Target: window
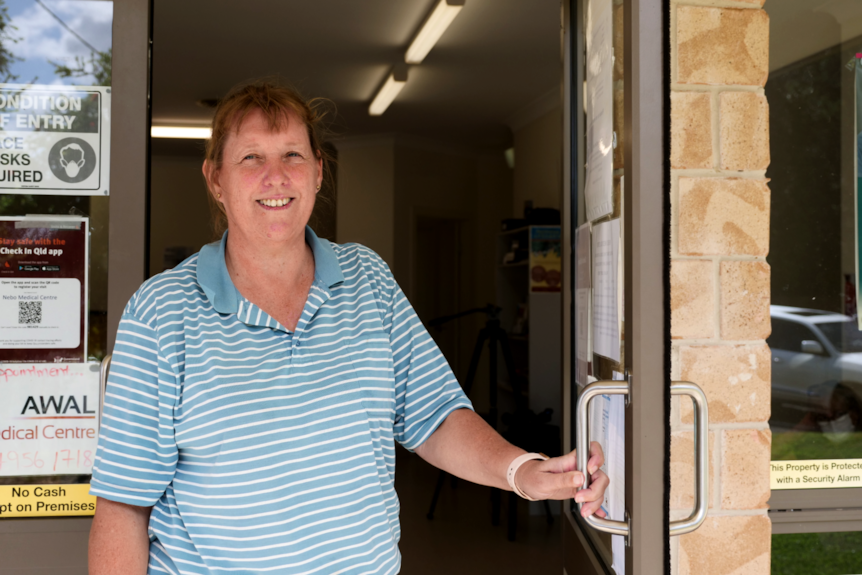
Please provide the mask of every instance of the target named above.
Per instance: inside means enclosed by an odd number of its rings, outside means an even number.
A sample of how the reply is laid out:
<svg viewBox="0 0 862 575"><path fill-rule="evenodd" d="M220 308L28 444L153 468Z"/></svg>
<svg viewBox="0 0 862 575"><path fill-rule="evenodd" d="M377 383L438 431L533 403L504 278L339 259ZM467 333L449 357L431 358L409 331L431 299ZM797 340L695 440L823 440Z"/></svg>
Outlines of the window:
<svg viewBox="0 0 862 575"><path fill-rule="evenodd" d="M854 573L862 571L857 552L862 513L847 506L861 507L862 489L862 334L859 313L859 200L862 163L862 3L854 3L846 10L820 0L766 3L765 10L770 14L770 75L765 89L770 109L771 164L767 172L771 190L770 252L767 260L772 270L772 336L767 340L772 350L772 493L770 514L774 527L773 573Z"/></svg>

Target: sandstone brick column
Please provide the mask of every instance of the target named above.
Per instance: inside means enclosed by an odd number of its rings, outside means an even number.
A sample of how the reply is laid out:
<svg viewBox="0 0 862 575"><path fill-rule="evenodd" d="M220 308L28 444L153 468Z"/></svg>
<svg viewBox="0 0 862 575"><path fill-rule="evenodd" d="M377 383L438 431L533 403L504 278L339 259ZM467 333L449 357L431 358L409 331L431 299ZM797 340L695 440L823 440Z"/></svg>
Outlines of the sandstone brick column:
<svg viewBox="0 0 862 575"><path fill-rule="evenodd" d="M770 409L770 353L764 341L770 332L770 268L764 260L768 252L770 195L765 174L769 161L768 105L763 90L768 74L769 21L760 0L671 0L672 132L672 267L671 274L673 379L694 381L706 391L710 408L710 513L705 523L697 532L672 540L673 571L679 575L769 575L771 528L767 513L771 437L768 425ZM674 399L672 417L671 518L684 517L693 507L692 409L689 399Z"/></svg>

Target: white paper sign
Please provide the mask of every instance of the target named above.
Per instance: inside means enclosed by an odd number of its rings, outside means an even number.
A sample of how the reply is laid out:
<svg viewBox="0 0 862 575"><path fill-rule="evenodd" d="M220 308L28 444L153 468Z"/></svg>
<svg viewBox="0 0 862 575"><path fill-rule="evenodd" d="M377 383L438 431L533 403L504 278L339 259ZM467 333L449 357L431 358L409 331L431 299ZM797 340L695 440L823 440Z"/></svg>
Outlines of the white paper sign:
<svg viewBox="0 0 862 575"><path fill-rule="evenodd" d="M593 285L592 324L593 352L618 362L620 361L620 294L619 290L620 220L616 219L593 226L592 243L592 277Z"/></svg>
<svg viewBox="0 0 862 575"><path fill-rule="evenodd" d="M585 198L587 218L592 221L613 212L613 59L612 36L612 0L589 0L587 10L586 39L586 134L587 155Z"/></svg>
<svg viewBox="0 0 862 575"><path fill-rule="evenodd" d="M51 85L30 85L0 84L0 189L5 193L47 194L54 195L108 195L110 158L110 86L78 87Z"/></svg>
<svg viewBox="0 0 862 575"><path fill-rule="evenodd" d="M99 425L100 376L98 363L65 364L6 364L0 364L0 439L0 476L91 474L97 442Z"/></svg>
<svg viewBox="0 0 862 575"><path fill-rule="evenodd" d="M80 345L81 298L81 282L74 278L16 279L0 279L0 349L31 348L54 349L74 349Z"/></svg>

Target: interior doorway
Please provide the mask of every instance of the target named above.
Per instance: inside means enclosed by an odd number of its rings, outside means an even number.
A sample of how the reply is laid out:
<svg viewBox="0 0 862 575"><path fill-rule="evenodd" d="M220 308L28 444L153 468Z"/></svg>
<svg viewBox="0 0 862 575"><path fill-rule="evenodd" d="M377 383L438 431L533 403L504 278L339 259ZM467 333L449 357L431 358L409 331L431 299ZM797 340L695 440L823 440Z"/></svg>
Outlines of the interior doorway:
<svg viewBox="0 0 862 575"><path fill-rule="evenodd" d="M498 283L526 269L501 268L512 243L500 236L504 220L511 226L525 226L524 205L560 211L562 203L562 122L559 0L470 0L421 64L409 65L405 86L382 115L369 115L369 104L392 70L403 63L406 46L436 4L436 0L330 0L308 3L248 0L240 6L227 0L153 0L152 127L207 127L219 99L235 84L264 76L292 85L306 96L327 98L332 147L337 156L335 189L323 190L331 204L312 226L319 235L338 243L358 242L376 251L385 261L424 324L472 308L501 304ZM520 547L505 549L507 527L491 525L490 490L464 485L444 490L433 522L425 517L438 474L417 456L399 448L397 483L402 511L404 565L418 567L449 537L477 543L450 549L456 555L482 557L494 550L502 566L514 569L530 556L538 572L558 572L561 564L559 523L549 526L544 515L530 516L528 504L520 501L517 540ZM201 167L204 140L152 138L151 202L149 274L156 274L214 240ZM428 329L463 385L485 314L475 314ZM515 404L508 381L489 382L488 353L484 351L471 396L478 413L488 412L491 385L498 391L501 416ZM518 351L527 365L527 309L503 310L504 330L518 330ZM466 561L450 573L476 573L475 562ZM550 407L561 413L557 392L554 406L543 400L537 411ZM525 274L520 297L526 302L530 288ZM548 376L544 387L559 388L558 377ZM560 340L542 347L563 354Z"/></svg>

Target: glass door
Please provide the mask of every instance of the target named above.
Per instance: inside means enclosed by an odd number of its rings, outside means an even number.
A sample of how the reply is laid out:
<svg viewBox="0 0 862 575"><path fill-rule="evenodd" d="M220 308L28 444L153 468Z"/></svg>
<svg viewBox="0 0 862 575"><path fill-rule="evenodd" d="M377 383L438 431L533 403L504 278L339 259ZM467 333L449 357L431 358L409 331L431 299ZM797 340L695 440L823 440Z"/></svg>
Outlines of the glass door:
<svg viewBox="0 0 862 575"><path fill-rule="evenodd" d="M0 367L3 389L0 405L0 553L14 572L77 572L86 570L86 539L96 499L88 494L100 422L102 360L111 352L115 327L126 301L143 279L147 188L149 5L145 0L6 0L0 3ZM69 552L45 554L44 548L63 548Z"/></svg>
<svg viewBox="0 0 862 575"><path fill-rule="evenodd" d="M566 359L564 367L565 440L584 451L588 439L602 444L606 455L605 471L611 479L604 507L609 519L582 518L574 502L566 511L564 527L564 562L567 573L662 574L670 562L670 536L696 529L706 516L706 482L704 442L707 420L705 397L696 385L670 381L670 330L666 298L669 282L669 175L666 170L668 84L664 62L667 21L664 3L654 0L574 0L565 6L564 33L567 152L565 181L571 183L564 212L564 261L571 265L564 275ZM699 489L694 512L687 519L671 522L668 509L669 422L671 394L692 395L699 412L695 425L698 469L691 469Z"/></svg>

